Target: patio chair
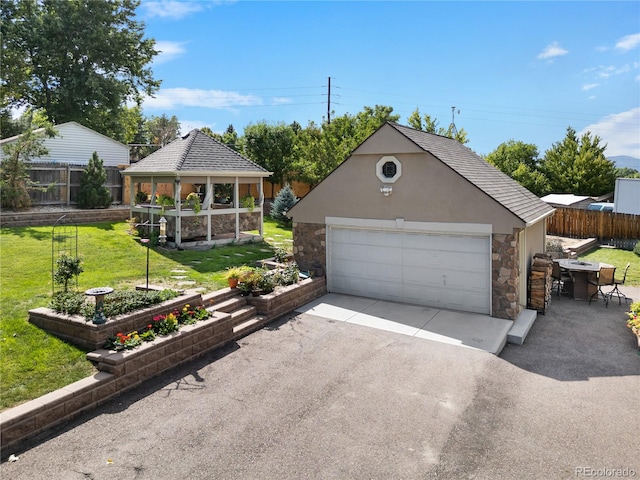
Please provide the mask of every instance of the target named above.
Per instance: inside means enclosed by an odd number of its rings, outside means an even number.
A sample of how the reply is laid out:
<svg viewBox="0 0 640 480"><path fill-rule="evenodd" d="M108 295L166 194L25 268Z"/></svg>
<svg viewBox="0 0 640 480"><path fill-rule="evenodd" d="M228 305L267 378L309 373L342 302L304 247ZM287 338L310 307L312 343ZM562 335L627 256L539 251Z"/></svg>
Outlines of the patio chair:
<svg viewBox="0 0 640 480"><path fill-rule="evenodd" d="M631 263L628 263L625 268L624 273L622 279L618 279L614 277L614 288L606 294L611 300L614 295L618 297L619 301L619 306L621 303L621 297L625 297L625 304L627 303L628 297L618 289L619 285L624 285L626 280L627 273Z"/></svg>
<svg viewBox="0 0 640 480"><path fill-rule="evenodd" d="M616 267L601 267L598 273L596 280L590 280L587 282L591 285L597 286L596 292L589 297L589 305L593 298L602 295L605 305L608 309L608 301L609 297L603 292L602 288L603 286L614 285L614 279Z"/></svg>
<svg viewBox="0 0 640 480"><path fill-rule="evenodd" d="M554 261L552 264L552 292L556 290L559 297L561 293L569 293L565 287L565 283L574 281L570 274L570 273L564 270L560 267L559 263Z"/></svg>

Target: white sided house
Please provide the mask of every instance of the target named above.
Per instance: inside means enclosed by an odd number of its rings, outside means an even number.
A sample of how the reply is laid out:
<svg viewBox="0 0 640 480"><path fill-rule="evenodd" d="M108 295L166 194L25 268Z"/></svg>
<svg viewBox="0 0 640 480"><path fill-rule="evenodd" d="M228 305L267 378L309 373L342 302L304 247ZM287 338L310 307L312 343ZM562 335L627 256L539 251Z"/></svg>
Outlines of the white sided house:
<svg viewBox="0 0 640 480"><path fill-rule="evenodd" d="M56 137L44 139L43 143L49 152L49 156L32 158L31 162L61 163L75 165L87 165L94 152L98 153L99 158L103 160L105 167L125 167L129 165L129 147L78 123L73 121L54 126L58 133ZM15 136L0 141L0 146L16 142L19 136ZM4 153L0 152L0 159L4 159Z"/></svg>

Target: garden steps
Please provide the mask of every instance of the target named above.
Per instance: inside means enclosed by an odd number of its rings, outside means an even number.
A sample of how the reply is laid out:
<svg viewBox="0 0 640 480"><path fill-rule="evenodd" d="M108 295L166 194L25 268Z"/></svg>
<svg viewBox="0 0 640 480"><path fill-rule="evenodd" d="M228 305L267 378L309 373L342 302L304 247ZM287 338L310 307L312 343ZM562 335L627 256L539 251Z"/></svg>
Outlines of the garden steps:
<svg viewBox="0 0 640 480"><path fill-rule="evenodd" d="M264 325L266 319L267 318L261 315L257 315L233 327L233 339L236 340L249 334L259 329Z"/></svg>
<svg viewBox="0 0 640 480"><path fill-rule="evenodd" d="M246 297L237 296L222 301L212 306L207 308L210 311L219 311L227 313L231 313L247 305L247 301Z"/></svg>

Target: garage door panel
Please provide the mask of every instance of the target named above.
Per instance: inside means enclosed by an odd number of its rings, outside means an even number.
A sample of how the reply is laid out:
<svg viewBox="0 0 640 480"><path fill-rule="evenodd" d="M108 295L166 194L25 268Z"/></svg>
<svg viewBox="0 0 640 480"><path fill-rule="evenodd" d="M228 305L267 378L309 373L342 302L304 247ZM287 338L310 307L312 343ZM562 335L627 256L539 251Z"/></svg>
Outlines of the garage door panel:
<svg viewBox="0 0 640 480"><path fill-rule="evenodd" d="M490 313L490 263L489 238L455 235L434 235L418 233L360 230L345 228L331 228L329 237L330 267L329 283L330 291L444 308L486 313Z"/></svg>

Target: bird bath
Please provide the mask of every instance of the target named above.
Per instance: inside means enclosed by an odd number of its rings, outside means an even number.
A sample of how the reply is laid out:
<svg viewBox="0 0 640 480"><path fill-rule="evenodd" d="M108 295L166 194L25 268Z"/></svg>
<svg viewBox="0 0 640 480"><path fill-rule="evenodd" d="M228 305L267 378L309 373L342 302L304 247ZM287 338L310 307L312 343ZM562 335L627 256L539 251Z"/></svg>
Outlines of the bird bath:
<svg viewBox="0 0 640 480"><path fill-rule="evenodd" d="M95 297L96 305L93 321L94 324L102 324L106 323L106 318L103 312L103 304L105 295L112 293L114 289L110 287L98 287L87 290L85 293L86 295Z"/></svg>

